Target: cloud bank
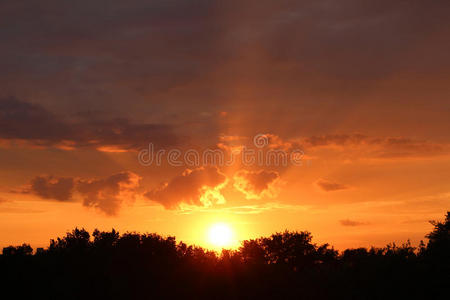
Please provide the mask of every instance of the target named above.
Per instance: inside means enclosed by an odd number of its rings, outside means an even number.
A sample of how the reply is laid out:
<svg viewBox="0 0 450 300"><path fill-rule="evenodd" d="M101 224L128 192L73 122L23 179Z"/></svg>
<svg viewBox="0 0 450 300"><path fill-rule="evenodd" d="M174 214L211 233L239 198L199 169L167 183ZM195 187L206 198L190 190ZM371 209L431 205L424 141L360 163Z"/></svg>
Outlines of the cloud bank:
<svg viewBox="0 0 450 300"><path fill-rule="evenodd" d="M135 150L147 146L149 142L160 147L173 145L177 143L177 139L173 133L171 126L160 124L136 124L125 118L107 120L103 120L94 115L88 118L74 121L68 121L50 112L40 105L27 102L11 97L6 98L0 98L0 141L22 141L33 146L46 147L54 147L67 150L79 148L92 148L102 151L120 151Z"/></svg>

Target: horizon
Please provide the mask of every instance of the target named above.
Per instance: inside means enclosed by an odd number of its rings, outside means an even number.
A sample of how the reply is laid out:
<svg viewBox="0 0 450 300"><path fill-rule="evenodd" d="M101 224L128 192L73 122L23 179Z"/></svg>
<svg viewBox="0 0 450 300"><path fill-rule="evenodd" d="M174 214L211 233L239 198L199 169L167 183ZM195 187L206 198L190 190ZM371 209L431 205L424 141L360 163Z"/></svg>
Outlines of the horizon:
<svg viewBox="0 0 450 300"><path fill-rule="evenodd" d="M185 243L187 246L200 247L208 251L212 251L220 255L223 250L239 251L245 241L256 240L265 238L269 238L274 235L286 233L307 233L311 234L312 239L311 243L315 245L326 244L332 249L336 250L340 255L346 250L352 250L361 248L372 249L370 248L381 249L395 245L399 247L406 245L413 247L417 251L418 251L420 244L425 242L428 238L426 234L417 244L413 244L410 239L403 241L393 241L381 246L369 245L362 245L354 247L344 248L340 249L333 246L335 245L322 241L318 242L313 233L307 230L296 230L292 231L288 230L276 231L270 234L256 237L239 240L232 240L232 243L227 242L223 245L217 245L209 240L207 235L211 236L210 229L205 235L202 243L190 243L183 240L179 239L174 235L168 234L161 234L156 232L146 231L148 232L128 231L122 232L113 228L109 230L100 230L96 228L89 230L83 227L78 227L68 230L62 235L50 238L46 245L35 245L25 242L16 244L0 245L0 249L4 249L10 247L16 247L24 245L29 245L33 250L34 255L38 249L49 250L52 240L56 241L59 238L71 233L75 230L86 230L90 235L90 241L93 241L93 237L92 233L98 230L101 232L110 232L114 231L121 236L125 234L152 235L158 235L164 239L171 238L175 238L176 244ZM437 223L442 221L442 217L441 220L431 220L430 223L432 227L434 227L433 222ZM218 238L217 234L213 237ZM225 223L217 223L216 225Z"/></svg>
<svg viewBox="0 0 450 300"><path fill-rule="evenodd" d="M383 247L390 243L418 245L433 228L430 220L440 220L450 206L450 27L450 1L395 1L385 0L301 1L279 0L243 1L134 0L125 2L120 0L63 1L47 0L24 2L5 0L0 5L0 248L28 243L35 247L46 247L49 241L75 228L145 232L153 232L204 247L236 247L242 241L285 231L310 231L316 244L329 243L339 250L362 247Z"/></svg>

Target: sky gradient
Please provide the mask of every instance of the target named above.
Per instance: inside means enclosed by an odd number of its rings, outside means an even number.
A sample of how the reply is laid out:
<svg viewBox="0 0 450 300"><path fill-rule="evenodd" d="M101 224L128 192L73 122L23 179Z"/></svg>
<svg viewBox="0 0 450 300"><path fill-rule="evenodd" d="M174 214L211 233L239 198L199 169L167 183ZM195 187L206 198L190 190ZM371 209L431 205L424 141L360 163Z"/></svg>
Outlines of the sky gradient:
<svg viewBox="0 0 450 300"><path fill-rule="evenodd" d="M0 246L29 242L34 246L47 246L48 240L76 227L156 232L173 235L184 241L207 246L207 230L212 224L224 222L232 227L238 240L256 237L287 229L312 231L315 242L328 242L339 249L411 240L416 245L432 227L427 221L441 218L450 207L450 116L450 3L446 1L363 1L357 0L331 1L253 1L109 0L73 1L40 0L20 1L7 0L0 4ZM160 165L142 165L137 157L150 142L156 150L203 151L211 148L227 155L246 149L303 153L301 164L245 164L240 160L232 164L170 165L164 158ZM254 144L254 136L263 137L266 144L261 148Z"/></svg>

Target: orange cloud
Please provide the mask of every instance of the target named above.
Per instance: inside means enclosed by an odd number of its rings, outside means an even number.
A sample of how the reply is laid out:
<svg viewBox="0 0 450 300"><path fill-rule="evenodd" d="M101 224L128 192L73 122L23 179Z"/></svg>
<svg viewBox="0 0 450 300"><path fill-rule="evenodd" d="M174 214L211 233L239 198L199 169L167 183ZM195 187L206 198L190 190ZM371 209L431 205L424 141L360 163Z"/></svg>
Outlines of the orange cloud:
<svg viewBox="0 0 450 300"><path fill-rule="evenodd" d="M278 190L275 186L276 181L280 179L278 172L272 171L261 170L256 172L252 171L242 170L236 173L234 177L234 187L241 192L244 193L247 199L259 199L265 196L273 198L278 194Z"/></svg>
<svg viewBox="0 0 450 300"><path fill-rule="evenodd" d="M167 209L173 209L177 208L182 204L201 206L209 206L215 203L220 204L226 202L220 191L225 185L228 178L215 167L202 167L194 170L187 169L180 175L165 183L159 188L153 189L145 194L150 200L155 201L161 204Z"/></svg>

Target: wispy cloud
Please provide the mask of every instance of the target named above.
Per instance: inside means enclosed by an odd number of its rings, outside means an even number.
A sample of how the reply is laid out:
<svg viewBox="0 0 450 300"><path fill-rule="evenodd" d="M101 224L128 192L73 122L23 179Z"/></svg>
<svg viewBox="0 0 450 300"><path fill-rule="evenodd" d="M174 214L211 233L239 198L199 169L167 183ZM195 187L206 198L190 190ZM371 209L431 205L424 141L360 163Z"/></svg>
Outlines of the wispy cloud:
<svg viewBox="0 0 450 300"><path fill-rule="evenodd" d="M344 219L339 221L342 226L356 227L357 226L367 225L370 224L366 222L356 221L348 219Z"/></svg>
<svg viewBox="0 0 450 300"><path fill-rule="evenodd" d="M322 190L326 192L332 192L336 191L345 190L349 188L350 187L344 184L331 181L324 179L320 179L314 183Z"/></svg>

